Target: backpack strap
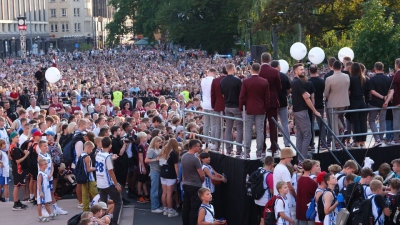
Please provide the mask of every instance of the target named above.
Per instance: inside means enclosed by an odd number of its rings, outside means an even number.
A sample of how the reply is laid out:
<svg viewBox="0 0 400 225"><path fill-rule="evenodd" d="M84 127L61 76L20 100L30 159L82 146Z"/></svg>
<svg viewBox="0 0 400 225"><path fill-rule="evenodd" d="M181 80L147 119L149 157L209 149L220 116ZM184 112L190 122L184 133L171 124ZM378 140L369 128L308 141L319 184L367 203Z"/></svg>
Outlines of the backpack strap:
<svg viewBox="0 0 400 225"><path fill-rule="evenodd" d="M283 198L279 195L278 194L274 203L274 211L275 213L275 208L277 200L280 200L278 199L282 200L283 204L283 208L285 208L285 203ZM277 222L280 217L280 213L278 213L278 215L276 219Z"/></svg>
<svg viewBox="0 0 400 225"><path fill-rule="evenodd" d="M381 216L383 212L383 208L378 215L376 219L375 218L373 224L377 224L376 223L379 219ZM371 204L375 204L376 206L375 201L375 196L376 195L372 196L371 200ZM372 205L371 207L371 212L372 210Z"/></svg>
<svg viewBox="0 0 400 225"><path fill-rule="evenodd" d="M214 219L214 214L211 210L204 206L201 206L201 208L203 208L211 214Z"/></svg>

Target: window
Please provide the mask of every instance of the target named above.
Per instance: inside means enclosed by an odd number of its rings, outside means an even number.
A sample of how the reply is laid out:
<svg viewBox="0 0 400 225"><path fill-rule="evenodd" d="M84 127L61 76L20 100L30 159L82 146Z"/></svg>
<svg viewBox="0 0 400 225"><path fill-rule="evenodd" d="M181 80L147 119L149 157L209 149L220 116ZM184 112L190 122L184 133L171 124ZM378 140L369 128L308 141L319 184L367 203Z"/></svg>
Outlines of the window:
<svg viewBox="0 0 400 225"><path fill-rule="evenodd" d="M74 15L75 17L79 17L80 15L80 8L74 8Z"/></svg>
<svg viewBox="0 0 400 225"><path fill-rule="evenodd" d="M80 23L75 23L75 32L80 32Z"/></svg>
<svg viewBox="0 0 400 225"><path fill-rule="evenodd" d="M56 17L56 9L50 9L50 13L51 17Z"/></svg>
<svg viewBox="0 0 400 225"><path fill-rule="evenodd" d="M50 25L51 29L51 32L58 32L58 25L56 24L52 24Z"/></svg>
<svg viewBox="0 0 400 225"><path fill-rule="evenodd" d="M69 24L67 23L62 23L62 32L69 32Z"/></svg>
<svg viewBox="0 0 400 225"><path fill-rule="evenodd" d="M62 8L61 11L62 17L66 17L67 15L67 9L66 8Z"/></svg>
<svg viewBox="0 0 400 225"><path fill-rule="evenodd" d="M55 0L50 0L50 2L55 2Z"/></svg>

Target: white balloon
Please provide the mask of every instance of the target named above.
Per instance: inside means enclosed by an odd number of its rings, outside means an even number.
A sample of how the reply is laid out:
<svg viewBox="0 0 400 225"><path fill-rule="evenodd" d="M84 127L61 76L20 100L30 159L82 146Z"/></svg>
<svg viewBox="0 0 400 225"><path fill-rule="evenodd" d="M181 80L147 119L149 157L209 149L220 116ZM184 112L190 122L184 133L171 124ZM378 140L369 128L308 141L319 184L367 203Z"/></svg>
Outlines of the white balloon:
<svg viewBox="0 0 400 225"><path fill-rule="evenodd" d="M279 60L280 68L280 72L287 74L285 73L287 73L289 69L289 65L287 61L282 59Z"/></svg>
<svg viewBox="0 0 400 225"><path fill-rule="evenodd" d="M350 57L352 61L354 58L354 53L352 49L348 47L343 47L343 48L339 50L338 55L339 60L342 62L343 62L343 58L346 57Z"/></svg>
<svg viewBox="0 0 400 225"><path fill-rule="evenodd" d="M46 70L45 75L46 80L50 83L54 83L58 82L61 78L61 75L59 70L55 67L51 67Z"/></svg>
<svg viewBox="0 0 400 225"><path fill-rule="evenodd" d="M290 49L290 53L292 57L293 58L297 60L301 60L305 57L307 53L307 49L305 45L304 44L300 42L297 42L293 44Z"/></svg>
<svg viewBox="0 0 400 225"><path fill-rule="evenodd" d="M308 56L309 61L313 63L314 64L319 64L323 62L325 58L325 54L323 50L324 49L322 49L318 47L314 47L309 51Z"/></svg>

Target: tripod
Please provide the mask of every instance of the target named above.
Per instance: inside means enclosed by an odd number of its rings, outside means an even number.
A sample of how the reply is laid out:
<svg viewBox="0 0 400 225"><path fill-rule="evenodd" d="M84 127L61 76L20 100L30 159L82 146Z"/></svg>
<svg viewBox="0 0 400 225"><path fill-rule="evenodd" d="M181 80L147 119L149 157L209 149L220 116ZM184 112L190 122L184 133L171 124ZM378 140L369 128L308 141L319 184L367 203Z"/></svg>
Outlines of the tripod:
<svg viewBox="0 0 400 225"><path fill-rule="evenodd" d="M46 83L48 82L44 81L43 85L40 86L42 87L38 87L38 103L41 105L46 105L48 104L46 90L46 85L47 87Z"/></svg>

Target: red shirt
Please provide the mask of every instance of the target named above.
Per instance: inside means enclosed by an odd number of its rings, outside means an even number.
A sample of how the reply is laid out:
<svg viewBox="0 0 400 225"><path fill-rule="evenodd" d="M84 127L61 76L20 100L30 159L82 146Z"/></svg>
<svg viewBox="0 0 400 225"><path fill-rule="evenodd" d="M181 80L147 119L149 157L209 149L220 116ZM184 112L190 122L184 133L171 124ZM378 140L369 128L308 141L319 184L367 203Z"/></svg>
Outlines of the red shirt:
<svg viewBox="0 0 400 225"><path fill-rule="evenodd" d="M393 86L394 90L393 99L393 105L396 106L400 104L400 70L396 72L393 78Z"/></svg>
<svg viewBox="0 0 400 225"><path fill-rule="evenodd" d="M71 112L72 110L71 114L74 114L75 111L78 111L82 109L78 106L71 106Z"/></svg>
<svg viewBox="0 0 400 225"><path fill-rule="evenodd" d="M308 209L307 205L314 196L316 190L318 186L316 182L312 179L310 177L302 176L298 179L298 183L297 186L300 187L308 187L306 188L299 188L297 189L296 208L296 216L298 220L302 220L307 221L306 214L307 209Z"/></svg>
<svg viewBox="0 0 400 225"><path fill-rule="evenodd" d="M53 107L56 111L57 112L61 111L61 110L63 107L63 105L59 103L57 104L52 103L49 107Z"/></svg>
<svg viewBox="0 0 400 225"><path fill-rule="evenodd" d="M159 97L160 95L160 90L152 90L152 92L155 97Z"/></svg>

